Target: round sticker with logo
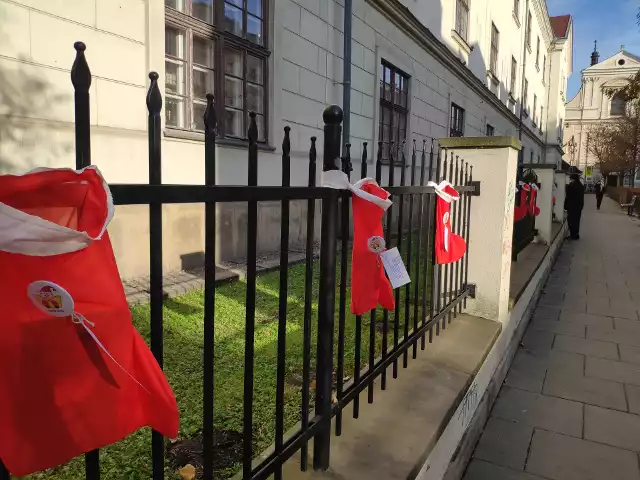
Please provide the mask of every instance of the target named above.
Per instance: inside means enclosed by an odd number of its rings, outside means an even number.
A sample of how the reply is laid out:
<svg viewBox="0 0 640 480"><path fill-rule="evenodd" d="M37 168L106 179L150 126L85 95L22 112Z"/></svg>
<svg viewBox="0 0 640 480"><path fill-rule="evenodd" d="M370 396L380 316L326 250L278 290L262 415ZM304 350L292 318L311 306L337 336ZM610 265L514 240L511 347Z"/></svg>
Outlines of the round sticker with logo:
<svg viewBox="0 0 640 480"><path fill-rule="evenodd" d="M28 287L28 295L35 307L46 314L56 317L67 317L74 315L74 302L72 297L65 289L54 283L49 281L37 281L32 283Z"/></svg>
<svg viewBox="0 0 640 480"><path fill-rule="evenodd" d="M368 239L367 245L369 250L374 253L381 254L385 249L386 243L383 237L377 236L373 236Z"/></svg>

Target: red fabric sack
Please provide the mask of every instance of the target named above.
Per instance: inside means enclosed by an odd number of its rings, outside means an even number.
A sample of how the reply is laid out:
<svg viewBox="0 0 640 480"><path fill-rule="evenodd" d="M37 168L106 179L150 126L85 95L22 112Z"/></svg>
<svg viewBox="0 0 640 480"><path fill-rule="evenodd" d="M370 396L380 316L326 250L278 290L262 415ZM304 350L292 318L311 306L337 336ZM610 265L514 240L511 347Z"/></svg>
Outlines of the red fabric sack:
<svg viewBox="0 0 640 480"><path fill-rule="evenodd" d="M41 169L22 176L0 175L0 303L3 307L0 325L0 457L12 475L21 476L57 465L91 450L117 442L141 427L150 426L169 438L177 437L179 419L175 397L164 375L148 347L133 325L106 228L113 215L113 205L108 187L96 168L90 167L80 171L65 169Z"/></svg>

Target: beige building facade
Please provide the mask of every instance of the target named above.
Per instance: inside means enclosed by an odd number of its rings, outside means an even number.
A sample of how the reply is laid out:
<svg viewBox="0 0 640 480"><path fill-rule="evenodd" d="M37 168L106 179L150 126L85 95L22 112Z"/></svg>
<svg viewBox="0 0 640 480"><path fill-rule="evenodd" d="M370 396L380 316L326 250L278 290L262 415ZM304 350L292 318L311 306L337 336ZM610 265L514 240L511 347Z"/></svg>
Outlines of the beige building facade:
<svg viewBox="0 0 640 480"><path fill-rule="evenodd" d="M291 125L292 185L307 184L309 138L317 135L322 156L322 110L329 104L343 104L344 0L0 0L0 172L17 174L39 166L66 167L74 166L73 91L69 75L75 53L72 43L83 40L93 77L91 88L92 159L110 183L147 183L148 165L145 98L149 71L159 72L163 97L162 179L164 183L204 184L204 157L202 122L205 92L215 93L218 117L217 184L242 185L247 183L246 142L247 112L256 110L260 132L259 184L280 185L280 159L284 125ZM378 141L413 144L449 136L510 135L522 139L522 162L560 164L566 83L572 69L573 24L569 16L550 18L543 0L464 0L415 2L408 0L354 0L352 13L350 131L353 157L360 158L364 141L369 143L369 159L376 158ZM198 205L164 206L164 263L166 272L189 268L201 261L204 241L203 207ZM118 207L110 232L122 276L129 278L148 274L148 213L144 207ZM246 206L219 205L219 259L243 258L246 240ZM279 249L280 204L264 203L259 208L258 246L261 253ZM302 243L306 229L306 206L293 202L291 218L291 243Z"/></svg>
<svg viewBox="0 0 640 480"><path fill-rule="evenodd" d="M572 148L565 148L564 160L584 172L587 182L591 181L588 177L593 176L593 180L598 180L599 171L596 165L597 160L589 151L589 129L595 125L612 120L625 113L625 100L616 96L611 97L604 93L608 90L616 90L628 84L628 79L640 70L640 58L626 51L623 46L616 54L600 62L596 50L592 55L592 65L582 71L582 82L581 87L575 97L568 102L566 107L565 142ZM594 175L586 175L592 171Z"/></svg>

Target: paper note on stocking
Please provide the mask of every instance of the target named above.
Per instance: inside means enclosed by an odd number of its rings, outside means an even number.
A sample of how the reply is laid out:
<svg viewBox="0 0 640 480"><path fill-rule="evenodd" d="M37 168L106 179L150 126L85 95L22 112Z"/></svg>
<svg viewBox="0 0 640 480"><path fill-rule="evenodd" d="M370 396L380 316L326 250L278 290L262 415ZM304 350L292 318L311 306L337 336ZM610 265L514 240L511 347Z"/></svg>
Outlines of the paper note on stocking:
<svg viewBox="0 0 640 480"><path fill-rule="evenodd" d="M410 278L397 247L381 252L381 257L385 270L393 288L398 288L411 282Z"/></svg>

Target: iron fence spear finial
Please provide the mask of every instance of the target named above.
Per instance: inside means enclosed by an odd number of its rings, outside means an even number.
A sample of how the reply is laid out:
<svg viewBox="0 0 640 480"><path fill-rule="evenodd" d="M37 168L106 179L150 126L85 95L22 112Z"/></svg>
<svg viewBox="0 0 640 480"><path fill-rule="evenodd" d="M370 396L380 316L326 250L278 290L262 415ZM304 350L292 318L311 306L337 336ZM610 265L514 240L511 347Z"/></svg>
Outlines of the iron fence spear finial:
<svg viewBox="0 0 640 480"><path fill-rule="evenodd" d="M87 92L90 88L92 79L91 74L85 55L86 45L82 42L79 41L74 43L74 48L76 51L76 56L71 71L71 77L72 83L76 91Z"/></svg>
<svg viewBox="0 0 640 480"><path fill-rule="evenodd" d="M149 77L151 81L149 89L147 93L146 102L148 110L150 114L159 114L162 108L162 97L158 85L158 80L159 76L157 72L153 71L149 73Z"/></svg>

